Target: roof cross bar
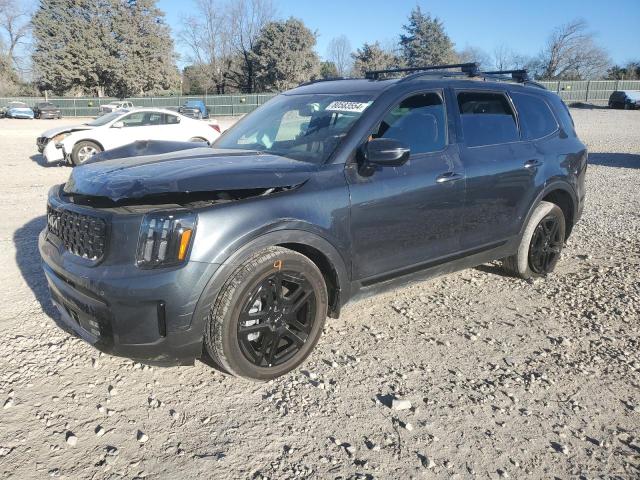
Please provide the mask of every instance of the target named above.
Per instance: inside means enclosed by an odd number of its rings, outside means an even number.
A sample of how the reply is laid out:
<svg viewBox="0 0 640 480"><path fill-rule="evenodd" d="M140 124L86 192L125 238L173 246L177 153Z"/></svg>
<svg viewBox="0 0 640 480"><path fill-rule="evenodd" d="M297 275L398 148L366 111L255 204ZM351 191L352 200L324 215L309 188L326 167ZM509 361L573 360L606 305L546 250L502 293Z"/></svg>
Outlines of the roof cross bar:
<svg viewBox="0 0 640 480"><path fill-rule="evenodd" d="M510 73L512 79L517 82L522 83L529 81L529 77L526 69L517 69L515 70L504 70L490 71L482 72L483 74L492 75L509 75Z"/></svg>
<svg viewBox="0 0 640 480"><path fill-rule="evenodd" d="M460 68L462 72L470 76L474 76L479 74L479 65L476 63L461 63L459 64L455 64L435 65L420 67L413 67L389 69L369 71L365 73L365 79L379 80L380 75L394 73L407 73L437 70L441 70L455 68Z"/></svg>

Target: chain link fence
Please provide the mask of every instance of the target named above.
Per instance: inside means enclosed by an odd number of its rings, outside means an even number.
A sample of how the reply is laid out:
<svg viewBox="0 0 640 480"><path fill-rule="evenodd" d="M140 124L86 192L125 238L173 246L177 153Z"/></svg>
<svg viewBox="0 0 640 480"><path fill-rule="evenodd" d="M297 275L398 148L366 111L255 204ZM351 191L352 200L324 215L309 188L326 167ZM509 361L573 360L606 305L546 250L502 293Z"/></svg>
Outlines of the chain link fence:
<svg viewBox="0 0 640 480"><path fill-rule="evenodd" d="M261 94L184 96L146 97L137 97L124 99L131 101L135 106L144 107L178 107L188 100L203 100L208 107L211 117L222 116L233 116L242 115L250 112L277 94L271 93ZM47 100L60 108L64 117L74 117L97 116L99 112L99 107L120 99L104 97L100 98L92 97L48 97ZM23 102L32 107L37 103L45 101L45 97L13 97L9 98L0 98L0 107L6 107L9 102Z"/></svg>
<svg viewBox="0 0 640 480"><path fill-rule="evenodd" d="M243 115L250 112L277 94L274 93L186 96L144 97L126 98L136 106L155 107L178 107L188 100L203 100L207 106L212 117ZM550 90L557 93L567 104L576 103L584 103L598 105L606 105L612 92L616 90L640 90L640 80L596 80L592 81L545 81L540 83ZM79 97L75 98L65 97L49 97L48 100L61 108L63 116L69 117L84 116L96 116L99 112L99 106L119 99L111 98ZM5 107L10 101L22 101L32 108L36 103L45 101L45 97L14 97L12 98L0 98L0 107Z"/></svg>

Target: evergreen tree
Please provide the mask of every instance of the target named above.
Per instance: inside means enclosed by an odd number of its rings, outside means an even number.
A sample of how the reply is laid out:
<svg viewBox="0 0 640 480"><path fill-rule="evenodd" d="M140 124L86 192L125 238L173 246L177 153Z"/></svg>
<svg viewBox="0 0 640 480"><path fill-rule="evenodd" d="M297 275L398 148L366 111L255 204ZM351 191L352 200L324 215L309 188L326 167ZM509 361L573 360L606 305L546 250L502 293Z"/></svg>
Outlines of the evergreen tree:
<svg viewBox="0 0 640 480"><path fill-rule="evenodd" d="M320 77L324 79L328 79L340 77L339 76L338 70L334 62L328 61L323 61L320 65Z"/></svg>
<svg viewBox="0 0 640 480"><path fill-rule="evenodd" d="M173 45L169 30L163 20L163 14L155 5L155 0L42 0L32 19L34 42L33 62L39 89L61 94L73 90L95 93L100 96L106 94L119 97L167 88L177 83L178 77L174 62Z"/></svg>
<svg viewBox="0 0 640 480"><path fill-rule="evenodd" d="M367 71L379 70L393 68L397 67L400 62L398 58L391 52L382 48L378 42L370 44L366 43L353 54L354 64L354 76L364 76Z"/></svg>
<svg viewBox="0 0 640 480"><path fill-rule="evenodd" d="M406 33L400 35L400 42L403 58L407 66L412 67L453 63L456 58L454 50L454 44L444 30L444 26L438 18L423 14L418 5L410 14L408 24L403 26Z"/></svg>
<svg viewBox="0 0 640 480"><path fill-rule="evenodd" d="M291 18L285 21L269 22L262 30L252 51L252 62L257 87L265 91L283 91L316 77L319 71L320 65L318 57L314 50L316 35L307 28L301 20Z"/></svg>

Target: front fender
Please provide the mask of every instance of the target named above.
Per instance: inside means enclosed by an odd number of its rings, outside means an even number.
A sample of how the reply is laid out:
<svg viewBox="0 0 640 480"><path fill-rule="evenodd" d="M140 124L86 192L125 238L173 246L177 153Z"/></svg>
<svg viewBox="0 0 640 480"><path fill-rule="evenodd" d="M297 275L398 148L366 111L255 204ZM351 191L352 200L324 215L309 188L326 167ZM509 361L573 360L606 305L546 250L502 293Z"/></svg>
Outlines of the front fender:
<svg viewBox="0 0 640 480"><path fill-rule="evenodd" d="M238 248L231 248L214 272L207 284L197 304L192 320L192 328L196 331L203 331L212 305L216 298L218 293L231 274L242 263L255 253L270 246L294 243L308 245L321 252L331 263L338 280L339 304L343 305L350 296L350 284L347 267L342 256L334 246L322 237L309 231L287 229L283 225L280 229L259 233L251 240L244 243Z"/></svg>

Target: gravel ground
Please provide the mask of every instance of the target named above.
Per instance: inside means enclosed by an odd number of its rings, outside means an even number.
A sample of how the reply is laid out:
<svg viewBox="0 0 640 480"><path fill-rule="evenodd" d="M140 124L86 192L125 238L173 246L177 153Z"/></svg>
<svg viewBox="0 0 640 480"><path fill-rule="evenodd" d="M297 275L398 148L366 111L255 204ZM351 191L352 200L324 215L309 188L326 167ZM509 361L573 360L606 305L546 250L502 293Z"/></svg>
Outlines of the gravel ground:
<svg viewBox="0 0 640 480"><path fill-rule="evenodd" d="M57 328L40 266L35 237L43 227L48 186L65 181L70 168L41 166L34 139L40 131L63 122L0 120L0 174L4 179L0 234L0 407L0 477L5 478L252 478L286 479L291 478L640 478L640 330L640 111L572 110L580 134L591 150L586 211L573 233L554 276L531 283L503 276L493 263L349 305L339 320L329 320L317 349L301 370L262 385L224 376L200 362L194 367L154 369L123 359L105 356Z"/></svg>

